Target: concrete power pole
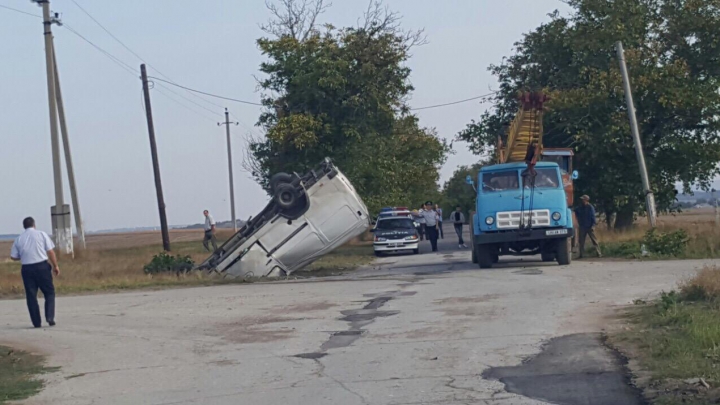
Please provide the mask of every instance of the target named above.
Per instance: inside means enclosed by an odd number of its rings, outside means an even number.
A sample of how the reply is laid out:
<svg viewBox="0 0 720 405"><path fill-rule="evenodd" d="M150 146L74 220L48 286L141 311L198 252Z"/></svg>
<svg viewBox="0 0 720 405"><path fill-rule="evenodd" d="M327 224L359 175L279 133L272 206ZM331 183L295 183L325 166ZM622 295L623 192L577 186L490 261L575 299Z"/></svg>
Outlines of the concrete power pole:
<svg viewBox="0 0 720 405"><path fill-rule="evenodd" d="M649 183L649 178L646 165L636 117L630 81L626 64L623 47L621 42L617 42L616 47L619 60L620 68L622 74L627 105L628 113L633 140L640 171L644 192L646 196L646 203L650 227L655 228L657 224L656 219L656 209L654 195Z"/></svg>
<svg viewBox="0 0 720 405"><path fill-rule="evenodd" d="M224 125L226 126L227 148L228 156L229 178L230 198L231 210L231 214L233 225L234 232L237 232L237 226L235 208L234 192L233 169L232 158L231 145L230 126L231 124L238 125L238 123L229 121L229 114L227 108L225 110L225 122L216 124L219 126Z"/></svg>
<svg viewBox="0 0 720 405"><path fill-rule="evenodd" d="M155 136L153 120L151 108L147 74L145 64L141 64L141 73L143 88L144 100L149 134L154 174L161 228L164 251L170 251L170 244L168 227L165 208L164 198L162 188L160 173Z"/></svg>
<svg viewBox="0 0 720 405"><path fill-rule="evenodd" d="M56 99L62 139L64 150L66 166L71 195L72 205L78 237L82 247L82 249L86 249L86 244L84 228L80 208L76 185L68 132L66 123L65 114L58 71L55 51L53 43L52 55L53 59L54 76L56 91Z"/></svg>
<svg viewBox="0 0 720 405"><path fill-rule="evenodd" d="M33 0L42 7L43 17L48 97L51 136L55 197L55 206L51 207L52 231L56 246L62 254L73 254L73 244L70 213L70 207L64 203L61 161L60 154L60 140L58 134L58 122L56 100L56 88L53 55L53 40L51 28L52 24L60 22L56 16L51 17L49 0Z"/></svg>

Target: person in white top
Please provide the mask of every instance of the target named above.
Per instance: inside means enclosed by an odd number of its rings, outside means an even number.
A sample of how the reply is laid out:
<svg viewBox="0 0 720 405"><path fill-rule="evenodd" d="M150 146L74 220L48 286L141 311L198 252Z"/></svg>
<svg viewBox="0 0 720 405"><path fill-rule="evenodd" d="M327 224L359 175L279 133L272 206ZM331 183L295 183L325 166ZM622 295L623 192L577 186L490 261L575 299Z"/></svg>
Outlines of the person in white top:
<svg viewBox="0 0 720 405"><path fill-rule="evenodd" d="M211 242L213 247L213 251L216 251L218 249L217 245L217 241L215 233L216 223L212 216L210 215L208 210L205 210L203 213L205 217L204 231L205 233L203 241L203 245L206 250L211 251L207 242Z"/></svg>
<svg viewBox="0 0 720 405"><path fill-rule="evenodd" d="M35 229L35 220L31 217L23 219L24 232L14 242L11 249L11 260L22 262L21 273L25 289L27 305L33 325L37 328L41 327L42 321L37 298L38 289L42 290L45 300L45 318L50 326L55 326L55 291L53 281L53 274L57 277L60 273L53 242L46 233Z"/></svg>
<svg viewBox="0 0 720 405"><path fill-rule="evenodd" d="M437 212L433 209L433 205L431 201L427 201L425 204L425 208L418 213L425 221L425 233L427 238L431 244L432 251L435 252L437 251L438 230L439 216Z"/></svg>

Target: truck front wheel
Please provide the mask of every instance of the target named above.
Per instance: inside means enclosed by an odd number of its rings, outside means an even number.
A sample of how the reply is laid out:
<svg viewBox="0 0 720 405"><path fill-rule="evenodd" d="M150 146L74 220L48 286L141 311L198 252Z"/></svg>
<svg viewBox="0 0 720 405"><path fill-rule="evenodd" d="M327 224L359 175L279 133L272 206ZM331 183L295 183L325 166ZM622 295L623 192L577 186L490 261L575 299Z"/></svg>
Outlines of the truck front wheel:
<svg viewBox="0 0 720 405"><path fill-rule="evenodd" d="M567 265L571 264L572 256L572 238L566 238L558 240L557 245L556 258L559 265Z"/></svg>
<svg viewBox="0 0 720 405"><path fill-rule="evenodd" d="M491 268L494 262L495 255L496 253L491 245L476 245L478 262L480 268Z"/></svg>

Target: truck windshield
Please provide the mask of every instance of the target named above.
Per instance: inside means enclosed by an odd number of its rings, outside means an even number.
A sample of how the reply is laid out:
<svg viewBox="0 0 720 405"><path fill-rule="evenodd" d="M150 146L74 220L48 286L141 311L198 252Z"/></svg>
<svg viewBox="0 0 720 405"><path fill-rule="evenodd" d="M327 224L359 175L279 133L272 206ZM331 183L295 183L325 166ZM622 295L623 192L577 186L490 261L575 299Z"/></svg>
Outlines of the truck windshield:
<svg viewBox="0 0 720 405"><path fill-rule="evenodd" d="M401 229L414 229L414 224L412 220L408 218L394 218L390 219L384 219L377 222L376 229L386 230Z"/></svg>
<svg viewBox="0 0 720 405"><path fill-rule="evenodd" d="M511 171L485 172L482 175L482 187L484 192L490 192L512 190L519 189L518 171L513 170Z"/></svg>
<svg viewBox="0 0 720 405"><path fill-rule="evenodd" d="M555 168L536 168L537 175L535 181L535 188L557 188L560 184L557 172ZM529 183L524 185L526 189L530 187Z"/></svg>

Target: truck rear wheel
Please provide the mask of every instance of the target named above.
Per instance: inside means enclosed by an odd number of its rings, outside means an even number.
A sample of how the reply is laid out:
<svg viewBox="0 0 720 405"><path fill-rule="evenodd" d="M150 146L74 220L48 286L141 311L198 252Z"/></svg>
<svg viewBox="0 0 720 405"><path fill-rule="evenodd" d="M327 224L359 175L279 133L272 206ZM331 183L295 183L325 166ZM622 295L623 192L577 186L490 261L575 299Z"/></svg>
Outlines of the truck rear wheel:
<svg viewBox="0 0 720 405"><path fill-rule="evenodd" d="M556 258L559 265L567 265L571 264L572 258L572 238L565 238L564 239L560 239L557 243Z"/></svg>
<svg viewBox="0 0 720 405"><path fill-rule="evenodd" d="M490 245L477 245L477 255L478 263L480 268L491 268L494 262L494 258L496 253Z"/></svg>

